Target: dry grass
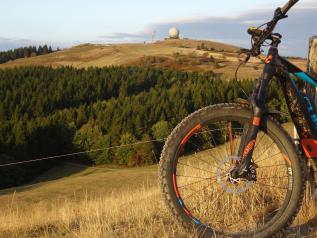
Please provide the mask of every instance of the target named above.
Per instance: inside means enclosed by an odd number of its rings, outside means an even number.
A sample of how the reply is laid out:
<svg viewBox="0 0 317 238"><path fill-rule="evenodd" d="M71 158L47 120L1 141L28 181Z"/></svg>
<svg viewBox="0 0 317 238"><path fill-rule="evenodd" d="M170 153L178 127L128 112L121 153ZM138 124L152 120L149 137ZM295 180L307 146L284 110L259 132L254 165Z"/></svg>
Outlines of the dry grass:
<svg viewBox="0 0 317 238"><path fill-rule="evenodd" d="M55 194L53 189L51 198L49 193L45 194L47 198L40 201L34 201L29 199L32 194L32 190L15 194L7 195L2 200L0 220L0 237L115 237L191 237L185 232L175 223L173 218L168 214L161 201L161 196L156 181L134 180L135 188L129 186L130 181L119 177L123 174L120 172L107 172L110 180L115 173L121 180L121 187L114 190L111 189L112 185L108 180L103 181L105 187L111 190L98 193L88 189L77 195L72 194L74 188L68 187L68 196L59 196ZM124 171L133 176L137 173L144 174L144 169L133 169L133 171ZM156 177L152 176L153 168L145 168L152 180ZM71 184L72 177L67 179L63 179L66 186ZM96 181L90 177L94 174L89 174L87 179L93 185ZM41 193L41 188L38 187L33 190L36 193ZM56 182L49 182L49 185Z"/></svg>
<svg viewBox="0 0 317 238"><path fill-rule="evenodd" d="M194 233L190 234L180 227L164 206L157 180L157 165L143 168L125 169L117 169L104 167L86 168L79 172L64 178L40 183L26 187L6 190L0 193L0 237L14 237L18 238L31 237L121 237L137 238L146 237L166 237L197 237ZM277 208L283 200L285 195L282 190L273 188L267 189L257 185L253 185L252 190L248 191L240 196L223 194L219 184L207 181L202 184L198 183L186 191L180 191L182 199L193 193L199 194L200 188L208 187L208 191L204 193L185 201L189 208L197 207L191 210L195 216L213 219L213 226L220 229L234 221L241 221L229 229L234 230L257 224L264 214ZM301 210L289 232L289 237L317 237L317 209L311 196L306 196ZM201 176L211 176L208 171L214 174L218 168L211 169L206 168L207 164L197 159L203 159L208 163L214 163L207 156L210 152L221 157L230 149L230 144L226 143L215 148L180 158L181 162L206 170L199 173L191 167L185 166L178 172ZM265 146L256 146L255 155L258 159L259 166L270 166L285 162L281 155L275 156L278 147L271 145L271 139L264 136L261 143ZM288 182L286 178L275 179L288 172L282 170L286 166L258 170L258 179L269 176L271 177L268 183L275 186L287 186ZM62 166L54 169L37 181L54 179L58 173L65 172L74 168L74 164L67 163ZM197 179L184 178L178 180L179 186L196 182ZM248 199L252 211L245 211L246 199ZM220 194L224 195L221 200L214 199ZM206 198L216 202L203 203ZM274 158L274 160L263 160L267 157ZM207 213L208 209L212 209L213 213ZM264 134L258 134L260 138ZM247 220L249 224L243 224Z"/></svg>
<svg viewBox="0 0 317 238"><path fill-rule="evenodd" d="M0 219L1 223L0 227L3 237L8 237L9 233L11 237L68 237L181 237L179 236L187 237L185 233L174 223L172 218L166 213L160 201L159 190L142 185L140 189L123 192L105 197L100 196L98 197L88 195L83 199L67 199L59 201L57 200L51 203L41 202L37 204L22 206L16 205L14 199L12 206L3 212ZM172 225L176 230L171 229Z"/></svg>
<svg viewBox="0 0 317 238"><path fill-rule="evenodd" d="M131 187L129 179L119 177L123 174L120 170L106 173L112 180L116 174L121 181L120 187L112 190L112 182L103 176L104 192L101 186L99 194L94 186L95 182L100 185L100 180L96 181L95 172L85 176L87 181L92 185L92 189L87 188L79 192L78 188L72 187L73 181L79 174L63 179L46 183L33 189L12 194L2 195L1 200L0 229L0 237L86 237L163 237L195 237L195 234L188 234L176 223L174 218L170 216L162 202L160 191L156 182L154 173L156 169L155 167L141 169L125 170L124 173L133 176L140 172L143 178L145 170L149 177L142 181L134 177L135 187ZM294 224L293 233L302 232L300 237L305 237L317 235L310 230L316 226L316 208L311 199L306 199L300 214ZM65 189L62 195L56 193L58 188ZM55 183L62 182L63 186L52 187ZM47 185L52 191L43 190ZM40 200L35 195L43 195ZM89 168L83 173L92 172ZM80 187L80 183L75 186Z"/></svg>
<svg viewBox="0 0 317 238"><path fill-rule="evenodd" d="M2 211L0 218L0 236L5 237L112 237L196 237L185 232L166 211L161 201L159 190L155 187L142 184L141 188L110 195L106 197L101 196L94 196L87 194L84 198L76 199L58 199L48 202L46 201L21 205L12 194L12 199ZM311 220L310 224L313 229L314 225L313 221L317 215L311 200L305 203L300 215L294 225L304 224ZM314 234L305 225L303 234L313 237ZM300 231L296 227L295 231Z"/></svg>
<svg viewBox="0 0 317 238"><path fill-rule="evenodd" d="M217 73L222 73L228 78L232 78L238 63L238 55L236 52L240 48L233 46L216 42L192 40L171 40L169 41L163 41L152 44L131 44L101 45L85 44L61 51L46 55L29 58L20 59L3 64L0 64L0 68L7 68L27 66L38 66L38 65L55 67L64 66L71 66L79 68L86 68L92 66L101 67L115 65L140 65L144 64L144 58L151 57L166 58L165 62L157 62L151 65L152 67L173 69L187 71L208 71L212 70ZM239 77L243 79L257 77L262 73L263 64L260 59L252 59L247 65L241 68ZM210 48L214 48L211 51L197 50L197 46L203 43ZM306 61L299 59L292 59L302 68L306 69ZM213 58L218 64L211 64L205 60L201 60L203 55ZM177 58L175 58L175 54L183 55L185 59L181 61Z"/></svg>

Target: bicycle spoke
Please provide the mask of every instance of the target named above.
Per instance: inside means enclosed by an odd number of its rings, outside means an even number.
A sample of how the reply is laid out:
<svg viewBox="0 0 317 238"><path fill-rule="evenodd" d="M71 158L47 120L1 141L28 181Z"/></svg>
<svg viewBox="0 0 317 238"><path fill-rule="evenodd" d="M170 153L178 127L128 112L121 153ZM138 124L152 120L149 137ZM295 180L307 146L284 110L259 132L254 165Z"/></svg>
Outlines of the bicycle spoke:
<svg viewBox="0 0 317 238"><path fill-rule="evenodd" d="M270 159L280 154L283 154L280 152L276 154L272 156L271 156L259 161L255 160L253 161L257 164L259 164L259 163L264 161L268 159Z"/></svg>
<svg viewBox="0 0 317 238"><path fill-rule="evenodd" d="M208 179L208 178L193 176L182 175L180 174L181 175L177 174L176 173L176 177L186 177L191 178L195 178L199 179L197 178L202 179Z"/></svg>
<svg viewBox="0 0 317 238"><path fill-rule="evenodd" d="M221 162L212 155L213 154L208 153L208 155L210 155L216 162L220 163ZM219 154L218 148L215 147L211 149L210 150L215 150L218 152L219 158L223 157ZM189 143L197 147L198 148L199 148L196 144L190 141L188 141ZM209 164L211 165L211 166L216 168L219 169L220 169L220 168L214 165ZM200 159L194 155L194 157L195 157L200 160L202 159ZM202 151L198 149L198 152L200 152ZM203 152L210 151L208 150L206 150ZM201 161L205 162L204 160Z"/></svg>
<svg viewBox="0 0 317 238"><path fill-rule="evenodd" d="M285 166L285 164L278 164L278 165L264 166L262 166L256 169L268 168L275 167Z"/></svg>
<svg viewBox="0 0 317 238"><path fill-rule="evenodd" d="M230 136L229 140L230 144L230 154L233 155L234 149L233 138L232 127L232 123L230 122L228 122L229 138Z"/></svg>
<svg viewBox="0 0 317 238"><path fill-rule="evenodd" d="M209 163L202 159L198 156L197 156L195 152L194 156L195 158L204 163L208 165L213 166L211 163Z"/></svg>
<svg viewBox="0 0 317 238"><path fill-rule="evenodd" d="M197 196L199 191L200 192L201 192L205 190L210 187L212 186L209 186L215 183L217 181L213 181L215 182L210 183L210 185L206 186L203 187L203 188L196 191L195 191L189 195L185 196L187 197L182 198L185 202L185 199L187 199L196 195ZM219 178L222 178L226 176L227 175L223 175Z"/></svg>
<svg viewBox="0 0 317 238"><path fill-rule="evenodd" d="M213 177L205 178L201 180L188 184L180 186L178 186L178 188L182 188L196 184L198 184L198 183L210 180L216 179L218 177L216 176Z"/></svg>
<svg viewBox="0 0 317 238"><path fill-rule="evenodd" d="M211 132L220 131L224 129L225 127L222 128L209 130L205 130L201 132L197 132L196 134L198 135L201 134L205 134L209 132ZM235 130L243 130L243 128L232 128Z"/></svg>
<svg viewBox="0 0 317 238"><path fill-rule="evenodd" d="M186 164L185 164L178 162L178 164L182 164L181 165L193 168L197 170L199 170L209 173L211 173L211 171L209 171L199 168Z"/></svg>
<svg viewBox="0 0 317 238"><path fill-rule="evenodd" d="M241 139L242 135L241 134L239 139L237 138L233 141L235 141L235 143L234 147L236 148L235 155L238 156L238 153L239 147L241 143Z"/></svg>
<svg viewBox="0 0 317 238"><path fill-rule="evenodd" d="M257 140L257 142L254 148L254 152L255 150L262 140L263 138L266 134L264 132L263 134L259 140Z"/></svg>
<svg viewBox="0 0 317 238"><path fill-rule="evenodd" d="M195 155L194 153L194 157L198 159L198 160L202 160L201 161L206 163L212 166L215 166L211 164L195 156ZM188 142L197 147L198 149L199 148L196 144L190 141ZM217 160L214 156L210 154L212 158L215 158L213 159L217 161L215 162L219 162L219 160ZM201 152L199 149L198 150L198 152Z"/></svg>
<svg viewBox="0 0 317 238"><path fill-rule="evenodd" d="M185 196L187 197L182 198L183 200L184 201L189 198L196 195L197 197L198 194L197 193L205 190L210 187L208 186L204 186L203 188L197 191L195 191L189 195Z"/></svg>
<svg viewBox="0 0 317 238"><path fill-rule="evenodd" d="M213 136L211 134L211 138L213 142L217 152L218 152L219 159L220 158L224 157L223 156L222 157L218 150L216 143Z"/></svg>
<svg viewBox="0 0 317 238"><path fill-rule="evenodd" d="M224 140L225 138L225 144L224 143L225 151L228 159L229 156L228 149L227 150L228 146L227 144L228 144L226 141L227 141L226 136L228 135L225 134L224 138L225 136Z"/></svg>
<svg viewBox="0 0 317 238"><path fill-rule="evenodd" d="M261 180L265 180L274 179L278 179L289 178L289 176L282 176L280 177L271 177L261 178ZM259 179L259 178L258 177L258 179Z"/></svg>
<svg viewBox="0 0 317 238"><path fill-rule="evenodd" d="M265 153L266 152L268 151L268 148L269 150L274 143L274 140L265 150L265 151L261 153L260 157L256 159L260 159Z"/></svg>
<svg viewBox="0 0 317 238"><path fill-rule="evenodd" d="M206 200L210 198L212 194L208 195L210 196L206 196L208 197L202 201L204 202L199 202L199 204L198 204L193 208L189 209L192 211L194 211L199 205L204 204L202 203L208 201ZM226 192L224 191L219 195L218 196L215 200L214 198L213 202L210 204L211 206L214 205L215 202L219 200L218 199Z"/></svg>
<svg viewBox="0 0 317 238"><path fill-rule="evenodd" d="M269 187L283 189L289 189L286 187L287 188L283 187L282 187L271 185L266 184L257 182L254 184L259 185Z"/></svg>

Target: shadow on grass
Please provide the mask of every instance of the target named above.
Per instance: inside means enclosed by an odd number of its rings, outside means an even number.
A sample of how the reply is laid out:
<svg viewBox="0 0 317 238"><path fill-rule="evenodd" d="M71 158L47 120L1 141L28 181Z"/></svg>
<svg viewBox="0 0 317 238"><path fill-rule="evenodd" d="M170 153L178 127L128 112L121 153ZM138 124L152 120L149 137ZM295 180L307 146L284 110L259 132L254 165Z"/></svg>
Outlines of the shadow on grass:
<svg viewBox="0 0 317 238"><path fill-rule="evenodd" d="M89 166L78 163L67 162L63 162L58 165L47 171L41 175L37 177L30 182L22 186L14 187L6 189L0 190L0 196L3 195L12 194L18 192L28 191L28 190L36 188L42 185L42 183L48 182L71 176L84 170Z"/></svg>
<svg viewBox="0 0 317 238"><path fill-rule="evenodd" d="M293 227L289 229L288 236L286 237L291 238L301 238L306 237L304 238L312 237L316 237L317 227L317 217L315 217L309 220L304 224Z"/></svg>

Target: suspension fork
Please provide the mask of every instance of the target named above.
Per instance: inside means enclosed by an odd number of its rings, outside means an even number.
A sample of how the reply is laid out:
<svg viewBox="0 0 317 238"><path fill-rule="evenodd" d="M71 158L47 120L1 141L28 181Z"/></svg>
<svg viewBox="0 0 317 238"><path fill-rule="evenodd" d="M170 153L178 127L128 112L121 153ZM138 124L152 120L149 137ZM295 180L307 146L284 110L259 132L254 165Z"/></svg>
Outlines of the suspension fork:
<svg viewBox="0 0 317 238"><path fill-rule="evenodd" d="M278 55L277 47L271 47L269 51L268 55L265 61L265 65L263 74L254 86L252 95L250 101L252 108L253 116L250 122L245 126L238 152L238 156L242 162L238 166L235 172L235 176L239 176L245 174L249 167L250 167L258 133L260 129L261 124L264 120L266 115L265 101L267 94L268 87L269 83L275 74L276 70L276 59Z"/></svg>

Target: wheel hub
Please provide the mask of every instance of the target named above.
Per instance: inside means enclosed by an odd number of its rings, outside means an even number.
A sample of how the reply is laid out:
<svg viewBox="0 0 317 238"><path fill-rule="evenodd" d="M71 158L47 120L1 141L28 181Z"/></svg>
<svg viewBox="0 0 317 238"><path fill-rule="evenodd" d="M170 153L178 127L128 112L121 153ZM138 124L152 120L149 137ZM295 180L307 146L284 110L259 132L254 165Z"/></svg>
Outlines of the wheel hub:
<svg viewBox="0 0 317 238"><path fill-rule="evenodd" d="M217 179L217 182L225 193L238 194L243 193L250 189L256 179L256 170L254 166L250 165L249 169L245 174L243 177L233 176L235 173L233 172L237 169L237 164L240 163L240 158L237 156L228 156L218 163L216 175Z"/></svg>

